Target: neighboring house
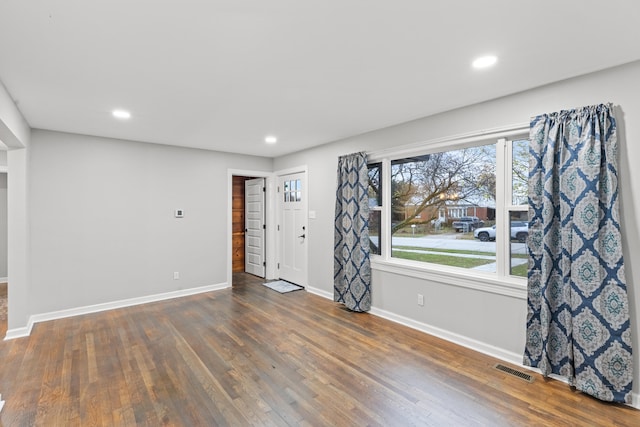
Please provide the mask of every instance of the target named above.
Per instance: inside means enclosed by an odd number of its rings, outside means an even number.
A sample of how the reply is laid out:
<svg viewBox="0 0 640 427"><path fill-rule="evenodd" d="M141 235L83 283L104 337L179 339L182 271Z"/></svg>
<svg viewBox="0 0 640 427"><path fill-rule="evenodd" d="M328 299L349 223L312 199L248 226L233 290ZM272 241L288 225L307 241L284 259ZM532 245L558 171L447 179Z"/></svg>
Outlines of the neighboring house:
<svg viewBox="0 0 640 427"><path fill-rule="evenodd" d="M450 221L463 217L471 216L473 217L477 217L484 221L491 220L495 220L495 208L491 207L468 204L460 204L456 203L440 208L438 217Z"/></svg>
<svg viewBox="0 0 640 427"><path fill-rule="evenodd" d="M406 219L414 217L411 222L422 223L426 221L439 220L442 222L450 222L456 219L467 216L472 216L477 217L484 221L495 219L495 208L483 206L479 206L470 204L460 204L456 203L437 208L429 205L416 215L418 206L411 204L406 205L403 210L403 217Z"/></svg>

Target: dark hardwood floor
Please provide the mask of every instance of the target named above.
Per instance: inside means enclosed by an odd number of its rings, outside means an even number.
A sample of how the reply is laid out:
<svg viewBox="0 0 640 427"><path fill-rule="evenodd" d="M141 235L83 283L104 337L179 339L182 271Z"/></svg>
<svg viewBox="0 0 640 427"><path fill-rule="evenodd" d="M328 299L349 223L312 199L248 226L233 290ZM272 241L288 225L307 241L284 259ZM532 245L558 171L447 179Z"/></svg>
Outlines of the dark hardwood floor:
<svg viewBox="0 0 640 427"><path fill-rule="evenodd" d="M216 425L395 426L422 425L447 426L553 425L583 426L640 425L640 411L624 406L605 404L575 391L560 381L546 381L536 374L532 384L494 369L495 359L368 314L353 313L332 302L301 290L283 295L260 285L263 280L237 273L231 289L94 314L36 324L30 337L0 342L0 392L7 403L0 414L2 426L128 426L141 425L212 426Z"/></svg>

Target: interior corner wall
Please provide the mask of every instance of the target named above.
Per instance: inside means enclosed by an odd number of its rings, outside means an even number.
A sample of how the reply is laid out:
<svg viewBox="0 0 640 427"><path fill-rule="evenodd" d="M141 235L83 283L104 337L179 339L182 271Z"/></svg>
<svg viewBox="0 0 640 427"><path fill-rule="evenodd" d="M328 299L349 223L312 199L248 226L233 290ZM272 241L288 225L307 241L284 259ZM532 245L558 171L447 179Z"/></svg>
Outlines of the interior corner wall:
<svg viewBox="0 0 640 427"><path fill-rule="evenodd" d="M22 115L11 96L0 80L0 140L6 147L13 148L24 148L28 146L29 142L31 129Z"/></svg>
<svg viewBox="0 0 640 427"><path fill-rule="evenodd" d="M28 303L30 299L29 243L30 239L29 178L29 154L30 132L26 137L27 138L19 141L26 146L22 148L14 148L7 151L8 188L7 192L8 206L8 276L10 283L8 291L8 331L26 327L28 318Z"/></svg>
<svg viewBox="0 0 640 427"><path fill-rule="evenodd" d="M350 138L276 159L274 169L279 170L301 164L308 165L309 209L316 212L316 218L309 220L309 258L314 260L309 265L309 286L332 295L333 249L333 222L337 158L341 155L364 150L369 152L469 133L527 123L534 115L611 101L616 107L616 116L618 121L620 198L622 225L624 234L623 245L633 331L633 346L640 349L640 269L635 267L635 260L640 259L640 170L637 166L640 162L640 61L557 83L483 103L466 107ZM526 301L522 299L468 289L382 271L374 267L372 278L372 302L374 308L414 323L432 327L511 356L514 362L521 362L525 339ZM635 356L634 361L636 393L640 384L640 357ZM416 294L424 294L425 306L418 307Z"/></svg>
<svg viewBox="0 0 640 427"><path fill-rule="evenodd" d="M29 314L33 315L211 285L225 284L227 280L227 213L227 169L233 168L272 171L272 159L223 153L38 130L33 130L30 150L31 264ZM174 210L184 209L184 218L174 218ZM173 280L174 272L179 272L179 280Z"/></svg>
<svg viewBox="0 0 640 427"><path fill-rule="evenodd" d="M27 302L29 298L29 219L30 213L28 207L28 148L30 143L31 129L1 81L0 83L0 140L9 151L4 152L9 179L7 187L8 223L7 242L8 240L7 269L11 283L9 291L8 329L13 329L26 325Z"/></svg>
<svg viewBox="0 0 640 427"><path fill-rule="evenodd" d="M0 278L7 278L8 274L8 218L7 216L8 210L7 177L7 173L0 173Z"/></svg>

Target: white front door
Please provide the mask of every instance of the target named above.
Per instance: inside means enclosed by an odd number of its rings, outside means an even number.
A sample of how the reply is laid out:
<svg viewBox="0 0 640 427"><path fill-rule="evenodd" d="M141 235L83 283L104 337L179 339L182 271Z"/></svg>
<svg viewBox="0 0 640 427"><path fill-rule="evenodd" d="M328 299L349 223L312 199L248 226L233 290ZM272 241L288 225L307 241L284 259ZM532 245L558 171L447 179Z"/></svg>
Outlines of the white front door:
<svg viewBox="0 0 640 427"><path fill-rule="evenodd" d="M245 180L245 272L261 277L265 278L265 180L263 178Z"/></svg>
<svg viewBox="0 0 640 427"><path fill-rule="evenodd" d="M279 176L277 196L279 200L277 207L279 211L277 232L278 236L279 258L278 265L280 278L302 286L307 286L307 243L308 237L306 176L304 172Z"/></svg>

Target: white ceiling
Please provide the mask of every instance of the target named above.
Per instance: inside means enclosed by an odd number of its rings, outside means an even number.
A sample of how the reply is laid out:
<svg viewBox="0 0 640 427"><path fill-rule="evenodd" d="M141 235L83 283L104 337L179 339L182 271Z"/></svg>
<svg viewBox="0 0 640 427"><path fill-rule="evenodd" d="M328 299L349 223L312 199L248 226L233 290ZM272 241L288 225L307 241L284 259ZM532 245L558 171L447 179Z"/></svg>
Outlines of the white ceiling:
<svg viewBox="0 0 640 427"><path fill-rule="evenodd" d="M66 0L1 0L0 5L0 78L31 127L272 157L579 75L640 59L640 3L635 0L542 0L530 1L496 0L437 1L419 0ZM474 57L489 53L500 56L498 64L490 70L476 71L469 66ZM113 108L123 108L132 112L132 119L122 122L110 116ZM272 134L280 138L276 145L265 145L264 136Z"/></svg>

